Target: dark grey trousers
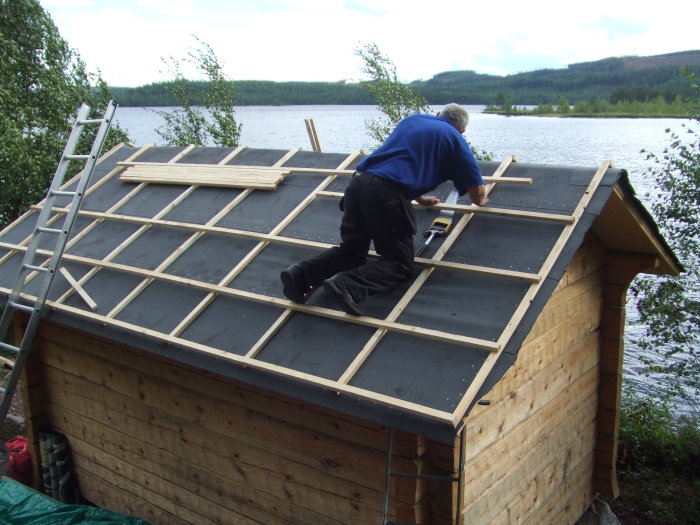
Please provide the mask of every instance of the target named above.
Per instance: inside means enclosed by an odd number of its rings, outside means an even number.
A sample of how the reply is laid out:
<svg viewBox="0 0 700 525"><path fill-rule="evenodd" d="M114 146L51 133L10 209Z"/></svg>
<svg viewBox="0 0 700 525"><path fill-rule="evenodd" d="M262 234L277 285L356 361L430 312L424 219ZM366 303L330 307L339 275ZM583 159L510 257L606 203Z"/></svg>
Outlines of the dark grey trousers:
<svg viewBox="0 0 700 525"><path fill-rule="evenodd" d="M342 242L339 246L331 248L311 259L299 264L309 285L318 287L325 280L337 274L348 288L356 302L361 302L368 296L391 290L413 274L413 237L416 232L415 217L411 202L407 199L402 185L367 173L359 173L354 176L339 205L344 212L340 228ZM366 259L372 241L379 258Z"/></svg>

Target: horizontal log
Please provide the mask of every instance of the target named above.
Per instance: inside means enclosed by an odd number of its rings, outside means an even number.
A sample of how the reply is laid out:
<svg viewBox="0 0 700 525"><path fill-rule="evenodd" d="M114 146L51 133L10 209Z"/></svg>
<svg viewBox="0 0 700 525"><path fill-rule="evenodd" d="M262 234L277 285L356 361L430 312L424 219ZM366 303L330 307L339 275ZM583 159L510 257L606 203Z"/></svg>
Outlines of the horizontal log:
<svg viewBox="0 0 700 525"><path fill-rule="evenodd" d="M385 468L384 451L373 451L346 441L321 435L300 427L290 425L283 419L277 419L203 395L196 395L159 378L102 363L85 355L75 356L70 353L53 348L46 348L45 355L47 364L71 375L68 379L75 384L77 375L89 381L84 395L89 396L90 388L100 388L102 395L107 396L113 392L128 399L166 421L175 428L180 428L185 421L197 428L231 438L248 446L265 449L265 453L310 466L328 475L365 483L374 483L374 489L382 486ZM244 421L246 425L237 425L237 421ZM51 374L51 368L47 368L47 375Z"/></svg>
<svg viewBox="0 0 700 525"><path fill-rule="evenodd" d="M250 410L275 418L282 414L288 424L305 428L317 435L327 436L348 441L356 445L374 449L382 453L386 451L388 430L385 426L283 395L279 394L193 367L168 358L147 353L110 340L104 340L78 330L59 326L45 320L40 327L40 337L70 351L78 351L105 361L105 366L116 366L134 370L134 374L144 370L149 370L160 379L169 383L186 385L196 395L202 394L225 402L234 404L243 409ZM419 436L412 435L414 440L421 440Z"/></svg>
<svg viewBox="0 0 700 525"><path fill-rule="evenodd" d="M88 443L100 443L94 453L104 465L111 461L111 469L127 477L151 476L168 480L169 489L175 497L194 512L202 512L202 509L190 504L190 495L200 496L220 507L223 514L237 512L261 522L282 522L289 516L294 516L294 523L318 523L339 524L338 517L349 514L363 515L366 511L359 499L352 499L333 492L333 485L328 486L323 490L313 490L306 486L298 473L272 470L247 465L237 461L235 446L229 458L213 456L205 447L196 449L190 443L181 443L171 447L169 442L143 442L134 436L115 431L95 420L88 419L64 406L57 406L55 412L59 417L61 431L70 436L76 436ZM215 458L226 464L215 470L208 468ZM369 512L368 517L376 515L379 510ZM138 470L130 470L131 465L138 466ZM231 481L231 476L238 478L237 482ZM374 499L381 500L379 494Z"/></svg>

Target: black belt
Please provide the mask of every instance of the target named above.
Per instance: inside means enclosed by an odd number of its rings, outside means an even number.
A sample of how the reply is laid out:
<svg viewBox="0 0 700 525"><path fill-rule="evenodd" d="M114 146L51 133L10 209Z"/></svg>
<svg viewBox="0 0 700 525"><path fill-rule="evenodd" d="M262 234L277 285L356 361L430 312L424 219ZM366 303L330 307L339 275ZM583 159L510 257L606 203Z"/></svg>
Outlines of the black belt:
<svg viewBox="0 0 700 525"><path fill-rule="evenodd" d="M377 183L401 193L405 197L407 192L407 186L399 182L390 180L371 173L356 171L353 176L358 178L362 181L368 183Z"/></svg>

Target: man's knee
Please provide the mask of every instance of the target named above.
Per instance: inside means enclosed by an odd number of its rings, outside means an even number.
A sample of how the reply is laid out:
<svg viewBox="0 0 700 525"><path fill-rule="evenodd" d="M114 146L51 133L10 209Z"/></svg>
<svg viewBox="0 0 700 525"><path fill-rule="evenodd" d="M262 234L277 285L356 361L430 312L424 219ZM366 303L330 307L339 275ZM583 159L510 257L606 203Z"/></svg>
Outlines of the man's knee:
<svg viewBox="0 0 700 525"><path fill-rule="evenodd" d="M410 260L404 259L399 259L392 261L394 269L397 275L398 276L405 280L409 278L413 275L414 271L414 265L412 257Z"/></svg>

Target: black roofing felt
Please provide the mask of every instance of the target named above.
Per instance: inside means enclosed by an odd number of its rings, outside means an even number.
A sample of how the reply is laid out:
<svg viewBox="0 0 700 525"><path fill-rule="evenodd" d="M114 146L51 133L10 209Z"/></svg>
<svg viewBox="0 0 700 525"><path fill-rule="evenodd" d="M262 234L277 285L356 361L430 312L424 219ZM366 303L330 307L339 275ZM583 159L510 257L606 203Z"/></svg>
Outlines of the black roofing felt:
<svg viewBox="0 0 700 525"><path fill-rule="evenodd" d="M246 196L241 189L126 183L119 181L116 163L134 156L138 162L168 162L181 152L183 148L161 147L144 149L124 146L99 163L64 257L64 267L77 279L90 276L81 284L100 308L94 313L59 274L49 295L50 319L291 396L444 441L454 439L455 423L489 390L515 360L519 348L623 171L607 168L562 248L488 374L478 374L491 352L460 341L459 336L496 343L530 289L530 282L437 266L390 324L389 328L344 383L339 381L413 284L413 280L364 304L369 320L348 317L322 289L311 295L308 308L294 306L283 297L278 273L292 263L318 253L317 243L338 244L339 211L337 198L318 196L284 226L282 222L326 179L327 174L293 172L273 191L255 190ZM567 227L562 223L530 218L475 214L444 255L445 262L538 274ZM502 175L533 179L533 184L496 184L487 207L561 215L574 215L598 169L513 164ZM32 231L37 214L33 211L0 233L0 286L5 293L12 285L22 256L20 245ZM299 151L284 163L284 167L334 169L349 156ZM235 166L271 166L289 152L244 148L227 162ZM230 148L193 148L176 161L182 163L217 164L234 151ZM419 232L427 228L440 210L416 209ZM237 197L240 201L208 229L198 230ZM341 192L351 178L340 174L324 191ZM260 236L229 235L227 229L278 236L261 244ZM484 175L491 176L501 163L483 162ZM430 258L444 241L438 238L422 257ZM32 280L25 292L36 293L39 279ZM436 192L444 198L451 188L443 185ZM233 296L209 287L218 285L232 292ZM407 335L406 326L424 333ZM417 234L416 248L425 241Z"/></svg>

